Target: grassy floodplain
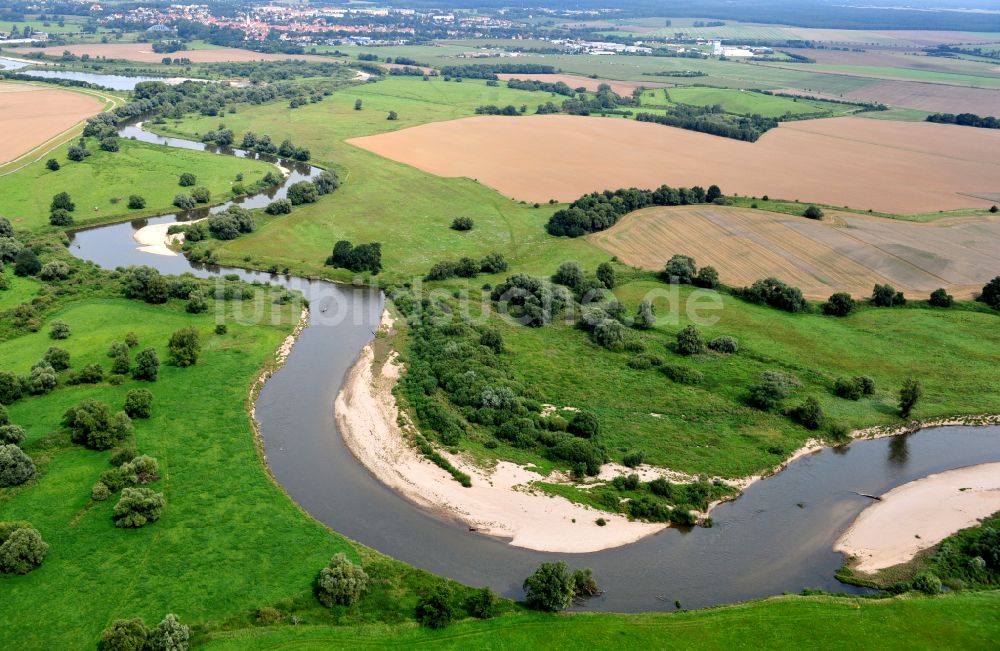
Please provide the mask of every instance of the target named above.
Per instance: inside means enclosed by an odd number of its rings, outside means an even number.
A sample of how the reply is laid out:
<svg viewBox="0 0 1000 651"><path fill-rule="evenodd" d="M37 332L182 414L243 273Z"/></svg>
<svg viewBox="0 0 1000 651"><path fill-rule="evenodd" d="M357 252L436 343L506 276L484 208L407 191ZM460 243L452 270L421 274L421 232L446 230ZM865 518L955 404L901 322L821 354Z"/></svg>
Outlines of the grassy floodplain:
<svg viewBox="0 0 1000 651"><path fill-rule="evenodd" d="M720 105L726 112L736 114L757 114L767 117L779 118L784 116L803 117L830 117L848 114L857 110L855 107L845 104L770 95L741 90L709 87L690 86L643 91L642 106L681 104L697 106L707 106Z"/></svg>
<svg viewBox="0 0 1000 651"><path fill-rule="evenodd" d="M76 225L101 223L170 212L175 194L188 194L191 189L177 186L178 175L186 171L196 175L198 184L211 190L213 204L231 198L231 188L238 174L243 174L243 183L250 185L275 168L271 164L256 160L217 156L208 153L164 148L160 146L120 139L120 152L112 153L100 150L94 138L89 138L86 145L93 154L80 162L72 162L65 156L69 145L61 146L14 174L0 176L0 214L9 216L16 229L34 229L47 225L52 194L67 191L77 206L73 214ZM128 199L132 193L146 198L146 209L129 210ZM55 158L62 167L56 171L46 169L47 158Z"/></svg>

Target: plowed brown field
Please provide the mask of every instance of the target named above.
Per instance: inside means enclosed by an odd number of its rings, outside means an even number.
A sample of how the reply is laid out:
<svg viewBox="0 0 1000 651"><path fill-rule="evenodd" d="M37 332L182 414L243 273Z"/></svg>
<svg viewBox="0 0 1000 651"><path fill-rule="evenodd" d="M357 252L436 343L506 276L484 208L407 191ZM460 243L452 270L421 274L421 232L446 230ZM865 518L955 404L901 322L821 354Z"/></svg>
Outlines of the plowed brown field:
<svg viewBox="0 0 1000 651"><path fill-rule="evenodd" d="M483 116L436 123L350 140L352 144L441 176L474 178L516 199L542 203L552 198L568 202L587 192L624 187L688 186L718 184L726 193L807 201L900 213L989 206L991 202L960 193L982 194L1000 191L1000 131L927 123L909 123L843 118L785 123L751 143L627 119L553 115L510 117Z"/></svg>
<svg viewBox="0 0 1000 651"><path fill-rule="evenodd" d="M21 84L0 84L0 163L15 159L51 138L72 127L83 119L100 111L103 104L94 97L75 92Z"/></svg>
<svg viewBox="0 0 1000 651"><path fill-rule="evenodd" d="M591 241L630 265L659 271L674 252L693 256L699 265L714 265L725 285L744 286L771 275L800 288L810 298L823 299L836 291L846 291L857 297L870 295L874 283L889 283L910 295L925 296L938 287L945 287L956 296L970 297L1000 271L1000 217L976 217L942 220L931 223L906 222L844 213L831 214L821 221L758 210L715 206L689 206L672 208L650 208L630 214L609 230L588 236Z"/></svg>

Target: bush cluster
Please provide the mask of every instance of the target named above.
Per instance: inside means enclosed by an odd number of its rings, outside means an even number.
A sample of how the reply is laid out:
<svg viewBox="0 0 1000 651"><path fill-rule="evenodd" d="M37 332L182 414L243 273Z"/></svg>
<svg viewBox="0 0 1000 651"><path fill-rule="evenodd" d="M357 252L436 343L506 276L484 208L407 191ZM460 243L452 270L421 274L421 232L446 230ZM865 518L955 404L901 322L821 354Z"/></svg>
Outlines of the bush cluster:
<svg viewBox="0 0 1000 651"><path fill-rule="evenodd" d="M664 185L655 190L643 190L632 188L585 195L573 202L568 208L557 211L550 219L546 228L551 235L577 237L611 227L625 214L643 208L656 205L665 206L705 203L708 199L706 191L702 187L684 188L674 188Z"/></svg>
<svg viewBox="0 0 1000 651"><path fill-rule="evenodd" d="M382 270L381 255L381 244L376 242L365 244L354 245L345 239L336 243L331 254L325 261L325 265L341 268L345 268L355 273L368 272L372 274L377 274Z"/></svg>
<svg viewBox="0 0 1000 651"><path fill-rule="evenodd" d="M503 272L508 269L508 264L501 253L493 252L478 261L468 257L463 257L456 262L450 261L444 261L436 263L429 272L426 278L431 281L439 281L453 277L474 278L480 273L490 274Z"/></svg>

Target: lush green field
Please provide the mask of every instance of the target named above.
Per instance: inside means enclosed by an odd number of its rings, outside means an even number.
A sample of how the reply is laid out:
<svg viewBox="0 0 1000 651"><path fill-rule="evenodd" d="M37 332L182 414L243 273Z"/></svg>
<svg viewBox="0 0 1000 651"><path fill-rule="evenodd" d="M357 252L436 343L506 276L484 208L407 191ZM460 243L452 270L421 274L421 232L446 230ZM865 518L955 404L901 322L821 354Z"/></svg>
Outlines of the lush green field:
<svg viewBox="0 0 1000 651"><path fill-rule="evenodd" d="M488 103L532 106L548 99L549 94L486 86L484 81L446 82L439 78L428 81L410 77L395 77L338 91L323 101L291 111L282 103L247 108L226 118L226 125L239 134L251 129L279 139L289 137L312 151L315 162L335 168L345 182L338 191L315 204L296 208L291 215L275 219L259 219L263 224L259 231L217 248L221 261L240 264L250 261L265 268L272 264L297 272L349 279L352 275L322 267L336 240L348 239L354 242L382 242L384 278L401 281L423 276L437 260L499 251L525 268L550 272L554 267L548 249L551 240L542 229L553 208L517 204L473 180L438 177L389 160L345 143L345 139L436 121L473 115L476 107ZM190 136L216 127L217 119L195 118L165 125L170 132ZM602 254L594 247L581 240L561 244L567 256L594 261ZM476 227L462 234L448 228L453 218L464 214L473 218ZM385 120L389 110L398 111L398 121ZM363 111L353 110L355 99L362 99Z"/></svg>
<svg viewBox="0 0 1000 651"><path fill-rule="evenodd" d="M66 156L68 145L61 146L40 160L15 173L0 177L0 213L8 217L17 229L35 229L47 225L52 196L61 191L68 192L77 206L73 216L77 225L113 221L169 212L174 196L179 193L188 194L190 189L177 186L177 179L182 172L190 172L196 175L198 185L208 187L212 194L212 203L219 203L231 197L231 187L238 173L242 173L246 184L254 183L275 167L267 163L246 159L217 156L202 152L173 149L168 150L160 146L120 139L120 151L116 153L101 151L92 137L86 140L92 155L79 162L71 162ZM133 193L146 198L146 208L142 210L128 210L128 198ZM46 168L45 161L50 157L60 161L61 169L52 172Z"/></svg>
<svg viewBox="0 0 1000 651"><path fill-rule="evenodd" d="M612 614L582 614L558 616L511 616L490 621L468 621L439 632L409 626L342 629L306 626L243 630L219 636L205 647L213 650L322 649L374 649L418 646L439 649L550 649L554 650L671 648L680 649L785 649L824 648L853 649L986 649L992 647L1000 631L1000 595L993 593L947 595L933 598L907 597L878 601L824 597L783 597L717 609L669 614L618 615Z"/></svg>
<svg viewBox="0 0 1000 651"><path fill-rule="evenodd" d="M5 311L23 303L28 302L36 295L38 288L38 283L34 279L18 277L13 272L13 267L5 264L5 268L0 274L6 278L8 285L8 290L0 290L0 312Z"/></svg>
<svg viewBox="0 0 1000 651"><path fill-rule="evenodd" d="M727 112L741 115L746 114L757 114L767 117L782 117L787 115L799 117L810 116L830 116L843 115L853 112L857 109L849 105L836 103L776 96L734 89L690 86L650 91L646 91L643 96L643 104L657 105L668 104L684 104L698 106L708 106L719 105Z"/></svg>
<svg viewBox="0 0 1000 651"><path fill-rule="evenodd" d="M987 88L1000 88L1000 75L991 74L987 68L982 75L966 74L896 67L876 66L830 65L810 64L806 66L795 64L796 69L807 69L826 72L855 75L876 79L895 79L951 85Z"/></svg>

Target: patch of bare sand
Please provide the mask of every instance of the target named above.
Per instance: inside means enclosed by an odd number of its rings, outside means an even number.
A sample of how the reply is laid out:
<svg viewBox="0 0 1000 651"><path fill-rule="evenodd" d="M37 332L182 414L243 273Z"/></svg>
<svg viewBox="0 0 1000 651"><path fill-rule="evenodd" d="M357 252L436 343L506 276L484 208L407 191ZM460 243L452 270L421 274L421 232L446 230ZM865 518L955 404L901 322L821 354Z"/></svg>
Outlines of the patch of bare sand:
<svg viewBox="0 0 1000 651"><path fill-rule="evenodd" d="M179 51L168 55L154 52L149 43L114 43L102 44L98 43L48 47L40 49L25 50L24 52L41 52L49 56L61 56L65 50L76 56L88 55L93 58L102 57L110 59L122 59L141 62L159 62L166 56L173 58L186 58L196 63L261 61L304 60L333 62L332 58L316 55L294 55L263 53L237 48L220 48Z"/></svg>
<svg viewBox="0 0 1000 651"><path fill-rule="evenodd" d="M990 202L960 193L994 192L1000 187L1000 131L927 123L910 123L844 118L783 123L754 144L660 125L616 118L549 115L509 117L481 116L434 123L382 134L351 139L349 143L441 176L474 178L510 197L531 202L570 201L588 192L625 187L687 186L717 184L727 193L809 201L896 213L988 207Z"/></svg>
<svg viewBox="0 0 1000 651"><path fill-rule="evenodd" d="M595 244L631 265L660 271L671 253L679 252L691 255L700 263L716 267L724 284L743 287L770 275L800 288L808 298L825 299L833 292L844 291L860 297L869 294L874 283L889 283L910 295L925 295L942 286L961 298L973 297L1000 269L1000 253L995 244L1000 238L1000 217L991 216L952 218L922 224L829 210L823 221L759 210L709 205L673 207L654 207L630 213L611 228L587 237Z"/></svg>
<svg viewBox="0 0 1000 651"><path fill-rule="evenodd" d="M500 462L490 472L442 451L455 466L472 477L472 487L464 488L446 472L417 453L397 423L399 414L392 391L401 370L393 356L373 370L374 348L369 344L362 351L336 399L335 410L339 429L348 447L363 465L382 482L416 504L446 518L455 519L482 533L508 540L514 546L550 552L585 553L627 544L662 530L666 525L627 521L625 517L602 512L530 489L530 482L545 479L542 475L512 463ZM607 526L598 526L595 522L598 517L604 517ZM390 323L386 312L383 317L383 328Z"/></svg>
<svg viewBox="0 0 1000 651"><path fill-rule="evenodd" d="M934 474L898 487L881 496L881 500L864 510L835 544L834 549L854 557L851 565L860 572L872 572L910 561L918 552L935 545L948 536L962 529L974 526L980 520L1000 510L1000 463L988 463Z"/></svg>
<svg viewBox="0 0 1000 651"><path fill-rule="evenodd" d="M0 163L13 160L77 124L83 119L99 112L102 107L102 102L95 97L76 92L22 84L0 84Z"/></svg>
<svg viewBox="0 0 1000 651"><path fill-rule="evenodd" d="M534 80L547 83L557 83L561 81L574 89L582 87L589 91L596 91L601 84L608 84L616 94L629 97L636 88L659 88L672 86L670 84L651 81L628 81L604 79L596 79L580 75L558 74L503 74L496 75L503 80L508 80L514 78L524 80Z"/></svg>

